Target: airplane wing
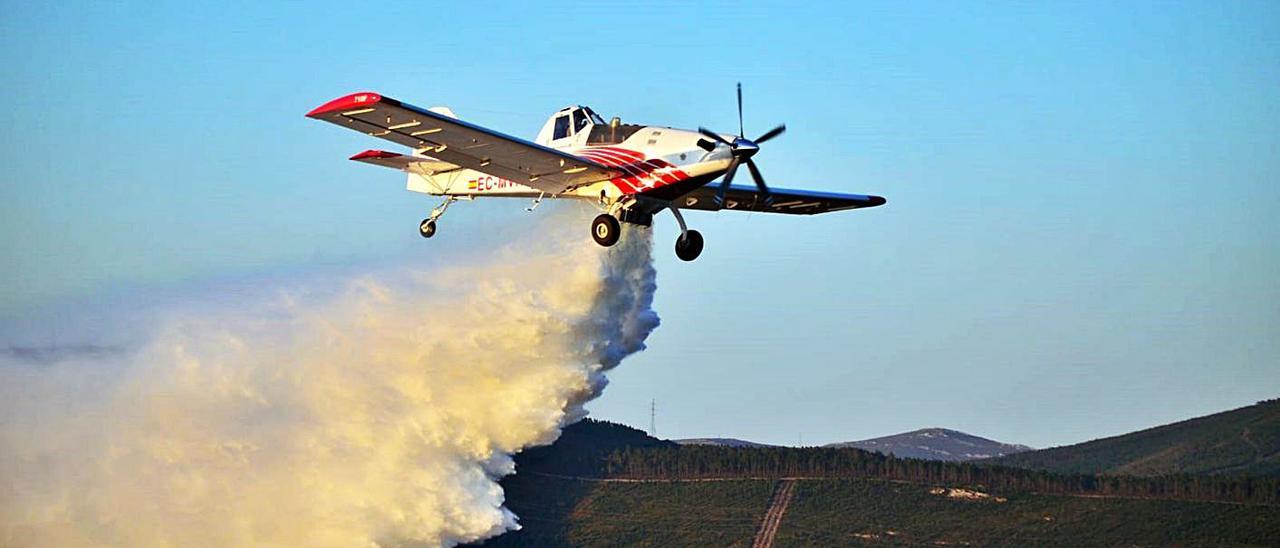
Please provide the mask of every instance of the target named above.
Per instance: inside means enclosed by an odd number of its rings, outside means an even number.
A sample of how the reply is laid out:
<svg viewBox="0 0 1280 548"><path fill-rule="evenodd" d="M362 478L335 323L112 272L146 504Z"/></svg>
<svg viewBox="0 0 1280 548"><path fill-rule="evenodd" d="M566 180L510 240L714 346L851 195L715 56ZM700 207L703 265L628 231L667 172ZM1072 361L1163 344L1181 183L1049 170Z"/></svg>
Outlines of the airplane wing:
<svg viewBox="0 0 1280 548"><path fill-rule="evenodd" d="M308 117L326 121L419 150L440 161L503 178L553 194L581 185L612 178L622 172L591 160L513 137L374 93L365 92L344 96L324 104L308 113Z"/></svg>
<svg viewBox="0 0 1280 548"><path fill-rule="evenodd" d="M708 210L736 210L806 215L879 206L887 203L883 197L868 195L846 194L812 191L771 188L772 204L766 204L755 186L731 185L726 193L723 207L716 206L714 198L718 189L717 182L700 187L675 201L676 206L683 209Z"/></svg>

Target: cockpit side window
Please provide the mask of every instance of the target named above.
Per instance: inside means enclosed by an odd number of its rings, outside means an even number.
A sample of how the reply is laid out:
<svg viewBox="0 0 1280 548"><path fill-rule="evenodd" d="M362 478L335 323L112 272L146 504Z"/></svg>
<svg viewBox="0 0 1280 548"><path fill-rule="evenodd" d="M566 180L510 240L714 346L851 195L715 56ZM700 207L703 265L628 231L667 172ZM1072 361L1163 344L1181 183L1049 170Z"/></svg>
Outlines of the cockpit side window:
<svg viewBox="0 0 1280 548"><path fill-rule="evenodd" d="M578 109L573 112L574 132L581 132L590 122L582 109Z"/></svg>
<svg viewBox="0 0 1280 548"><path fill-rule="evenodd" d="M567 115L556 117L552 140L557 140L569 137L570 117Z"/></svg>

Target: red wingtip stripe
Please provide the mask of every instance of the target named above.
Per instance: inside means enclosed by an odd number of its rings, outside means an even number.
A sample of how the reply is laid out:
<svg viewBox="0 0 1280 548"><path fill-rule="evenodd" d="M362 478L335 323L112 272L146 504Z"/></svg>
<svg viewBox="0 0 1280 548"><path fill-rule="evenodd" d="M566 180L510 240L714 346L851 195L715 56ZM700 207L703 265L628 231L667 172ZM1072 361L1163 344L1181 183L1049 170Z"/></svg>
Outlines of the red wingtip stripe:
<svg viewBox="0 0 1280 548"><path fill-rule="evenodd" d="M401 154L378 150L367 150L350 157L350 160L379 159L393 158L402 156Z"/></svg>
<svg viewBox="0 0 1280 548"><path fill-rule="evenodd" d="M328 102L312 110L305 115L308 117L316 117L320 115L336 111L342 111L371 106L382 100L382 96L376 93L368 92L360 92L341 97Z"/></svg>

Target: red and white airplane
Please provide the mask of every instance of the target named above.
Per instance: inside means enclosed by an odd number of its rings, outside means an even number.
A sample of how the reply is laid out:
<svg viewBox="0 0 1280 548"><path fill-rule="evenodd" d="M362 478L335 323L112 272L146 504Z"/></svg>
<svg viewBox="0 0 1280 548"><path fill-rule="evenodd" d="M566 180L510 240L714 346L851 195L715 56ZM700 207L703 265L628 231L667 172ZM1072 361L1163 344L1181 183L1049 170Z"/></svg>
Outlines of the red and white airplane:
<svg viewBox="0 0 1280 548"><path fill-rule="evenodd" d="M762 144L786 131L781 125L752 140L742 137L742 94L738 86L739 135L719 134L700 127L698 131L622 123L615 116L609 124L589 108L577 105L564 108L550 117L533 143L459 120L447 107L424 109L369 91L337 98L311 111L307 115L412 148L409 154L368 149L350 159L408 172L408 190L446 198L419 225L422 237L435 235L437 221L453 202L488 196L534 198L533 208L545 197L593 200L604 212L593 220L591 231L596 242L607 247L619 241L621 222L649 226L655 213L668 209L682 229L675 246L677 257L690 262L700 255L704 241L699 231L688 229L680 209L748 211L805 215L878 206L886 201L878 196L769 188L752 158ZM752 187L731 185L736 171L745 163L756 185ZM722 182L713 186L707 184L722 176Z"/></svg>

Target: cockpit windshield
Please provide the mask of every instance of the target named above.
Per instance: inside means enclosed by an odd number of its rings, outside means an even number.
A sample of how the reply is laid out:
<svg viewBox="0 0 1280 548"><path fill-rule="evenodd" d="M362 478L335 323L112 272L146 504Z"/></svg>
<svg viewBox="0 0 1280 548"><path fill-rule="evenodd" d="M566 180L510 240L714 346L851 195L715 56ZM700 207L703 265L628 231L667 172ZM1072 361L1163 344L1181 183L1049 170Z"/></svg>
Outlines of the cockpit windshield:
<svg viewBox="0 0 1280 548"><path fill-rule="evenodd" d="M573 111L572 115L573 121L574 133L580 132L589 125L604 125L604 120L587 107L582 107Z"/></svg>
<svg viewBox="0 0 1280 548"><path fill-rule="evenodd" d="M589 125L589 120L582 109L577 109L572 112L574 131L575 133L579 132Z"/></svg>

